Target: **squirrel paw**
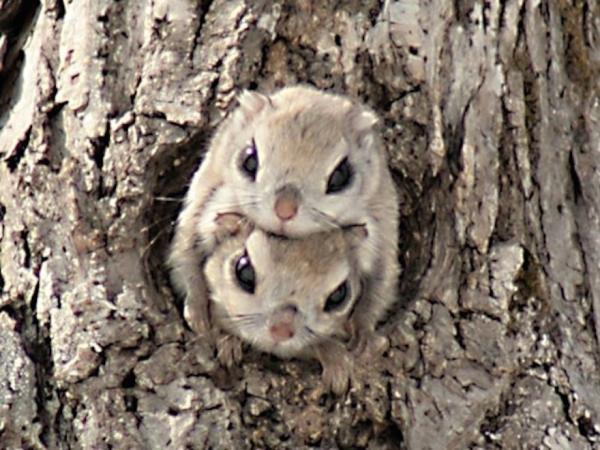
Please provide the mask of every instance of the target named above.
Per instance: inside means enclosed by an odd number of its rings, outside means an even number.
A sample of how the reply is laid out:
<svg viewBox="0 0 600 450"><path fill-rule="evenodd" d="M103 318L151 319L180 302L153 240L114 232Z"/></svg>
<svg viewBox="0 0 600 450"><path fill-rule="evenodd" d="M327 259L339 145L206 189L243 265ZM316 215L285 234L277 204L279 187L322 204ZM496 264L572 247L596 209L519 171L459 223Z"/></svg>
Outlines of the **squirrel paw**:
<svg viewBox="0 0 600 450"><path fill-rule="evenodd" d="M337 395L342 395L346 393L354 378L353 357L343 349L334 350L330 349L324 351L319 354L319 359L322 366L322 380L326 388L330 390Z"/></svg>
<svg viewBox="0 0 600 450"><path fill-rule="evenodd" d="M243 354L242 347L242 343L240 339L234 336L228 335L221 335L217 341L217 358L221 365L227 368L231 368L241 363Z"/></svg>

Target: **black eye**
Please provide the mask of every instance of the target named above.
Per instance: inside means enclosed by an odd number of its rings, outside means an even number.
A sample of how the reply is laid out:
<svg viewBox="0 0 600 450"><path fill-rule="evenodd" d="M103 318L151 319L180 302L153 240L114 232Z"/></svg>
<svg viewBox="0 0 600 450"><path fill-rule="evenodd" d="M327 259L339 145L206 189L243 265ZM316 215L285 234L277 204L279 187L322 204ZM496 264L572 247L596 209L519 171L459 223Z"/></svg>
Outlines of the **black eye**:
<svg viewBox="0 0 600 450"><path fill-rule="evenodd" d="M255 272L250 259L245 252L237 261L235 267L235 273L237 281L240 287L245 291L249 293L253 294L255 290Z"/></svg>
<svg viewBox="0 0 600 450"><path fill-rule="evenodd" d="M255 180L258 169L259 164L256 146L254 140L252 140L251 144L244 149L242 154L241 161L241 168L249 178L253 181Z"/></svg>
<svg viewBox="0 0 600 450"><path fill-rule="evenodd" d="M326 191L327 194L336 193L343 190L348 187L352 178L353 172L352 167L349 162L347 158L344 158L333 171L329 178Z"/></svg>
<svg viewBox="0 0 600 450"><path fill-rule="evenodd" d="M324 307L324 311L329 312L340 308L344 303L348 296L349 289L347 281L345 281L337 287L328 297Z"/></svg>

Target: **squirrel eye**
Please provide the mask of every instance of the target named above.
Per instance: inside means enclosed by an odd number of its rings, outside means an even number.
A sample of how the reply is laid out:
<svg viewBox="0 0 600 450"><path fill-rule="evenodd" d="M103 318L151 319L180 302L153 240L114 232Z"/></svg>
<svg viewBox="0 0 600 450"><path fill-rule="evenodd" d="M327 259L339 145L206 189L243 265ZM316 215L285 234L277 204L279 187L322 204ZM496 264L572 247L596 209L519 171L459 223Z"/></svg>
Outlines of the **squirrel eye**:
<svg viewBox="0 0 600 450"><path fill-rule="evenodd" d="M240 287L245 291L251 294L255 293L255 272L253 267L251 261L246 252L236 261L235 267L235 273L237 281Z"/></svg>
<svg viewBox="0 0 600 450"><path fill-rule="evenodd" d="M253 181L255 180L258 169L259 164L256 146L254 139L253 139L250 145L245 148L242 153L241 164L241 168L249 178Z"/></svg>
<svg viewBox="0 0 600 450"><path fill-rule="evenodd" d="M349 289L347 281L345 281L337 287L329 296L326 301L324 308L324 311L328 312L333 311L340 308L344 303L348 296Z"/></svg>
<svg viewBox="0 0 600 450"><path fill-rule="evenodd" d="M352 167L349 162L347 158L344 158L333 171L329 178L326 191L326 194L336 193L341 191L348 187L352 178L353 172Z"/></svg>

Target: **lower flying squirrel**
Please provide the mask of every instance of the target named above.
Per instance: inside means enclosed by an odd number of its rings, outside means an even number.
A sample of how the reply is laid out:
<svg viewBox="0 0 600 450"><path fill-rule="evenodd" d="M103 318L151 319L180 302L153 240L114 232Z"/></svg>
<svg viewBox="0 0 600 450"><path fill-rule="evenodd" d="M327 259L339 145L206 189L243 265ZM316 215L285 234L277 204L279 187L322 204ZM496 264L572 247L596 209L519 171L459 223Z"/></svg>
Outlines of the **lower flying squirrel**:
<svg viewBox="0 0 600 450"><path fill-rule="evenodd" d="M211 302L210 307L214 325L259 349L283 357L314 357L320 361L323 369L322 377L326 386L339 394L344 393L353 377L353 364L343 343L348 334L347 326L349 317L362 298L364 285L358 264L356 248L366 239L365 226L358 226L327 232L315 233L303 238L285 239L245 224L237 235L223 241L206 260L204 270ZM235 356L221 354L221 362L233 366Z"/></svg>
<svg viewBox="0 0 600 450"><path fill-rule="evenodd" d="M302 238L314 233L334 230L354 225L365 225L367 237L355 251L361 277L367 281L367 292L354 309L349 325L356 345L362 348L373 335L376 323L395 300L398 273L397 248L398 203L396 190L386 160L385 151L377 130L378 116L365 106L346 97L325 92L306 86L295 86L281 89L270 96L246 90L239 98L239 106L222 123L214 135L201 166L194 175L178 220L170 251L169 262L175 287L185 296L184 316L196 333L208 336L211 328L205 279L202 270L203 263L216 246L218 217L228 214L237 214L246 218L262 230L290 238Z"/></svg>

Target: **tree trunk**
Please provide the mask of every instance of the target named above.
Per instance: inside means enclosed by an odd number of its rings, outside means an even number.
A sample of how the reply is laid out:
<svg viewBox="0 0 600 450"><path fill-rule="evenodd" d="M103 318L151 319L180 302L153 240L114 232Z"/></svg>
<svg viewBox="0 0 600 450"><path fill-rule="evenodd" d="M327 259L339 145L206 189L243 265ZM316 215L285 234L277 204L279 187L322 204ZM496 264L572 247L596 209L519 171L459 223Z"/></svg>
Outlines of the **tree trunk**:
<svg viewBox="0 0 600 450"><path fill-rule="evenodd" d="M71 0L0 0L0 449L185 449L305 448L432 449L501 448L599 449L600 441L600 7L596 0L435 0L311 2L307 1ZM244 87L267 91L299 81L360 98L382 115L383 131L401 197L400 256L403 268L397 305L381 329L391 339L391 349L368 368L370 384L339 399L321 390L319 365L313 361L285 361L250 350L234 373L224 372L183 321L180 305L170 289L164 259L180 201L206 147L205 142Z"/></svg>

